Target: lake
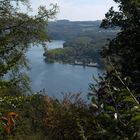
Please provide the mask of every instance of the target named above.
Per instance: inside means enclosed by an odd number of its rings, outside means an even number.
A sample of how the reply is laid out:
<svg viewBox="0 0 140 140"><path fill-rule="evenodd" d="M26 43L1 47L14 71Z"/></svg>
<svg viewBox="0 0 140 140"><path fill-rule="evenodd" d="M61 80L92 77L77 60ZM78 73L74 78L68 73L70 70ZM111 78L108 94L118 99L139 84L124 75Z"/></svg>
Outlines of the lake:
<svg viewBox="0 0 140 140"><path fill-rule="evenodd" d="M28 73L31 80L31 85L32 89L34 92L38 92L41 90L45 90L49 96L53 97L60 98L62 97L62 93L78 93L80 92L82 97L87 98L88 91L89 87L89 83L94 82L92 78L93 74L94 76L94 77L98 78L98 73L99 75L100 71L98 68L92 67L88 67L78 66L74 65L57 63L58 62L52 63L46 63L44 60L43 52L43 48L41 47L33 46L35 47L30 48L27 54L27 58L29 59L30 63L31 71L29 72ZM55 40L50 43L48 43L48 47L49 49L58 48L62 48L63 46L64 41Z"/></svg>

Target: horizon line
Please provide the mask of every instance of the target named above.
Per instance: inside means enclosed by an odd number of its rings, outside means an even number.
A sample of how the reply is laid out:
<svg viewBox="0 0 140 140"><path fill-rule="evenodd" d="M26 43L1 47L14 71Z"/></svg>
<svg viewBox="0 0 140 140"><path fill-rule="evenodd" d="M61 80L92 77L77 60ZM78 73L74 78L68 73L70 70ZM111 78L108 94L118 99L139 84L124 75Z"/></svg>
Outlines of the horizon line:
<svg viewBox="0 0 140 140"><path fill-rule="evenodd" d="M53 21L67 21L74 22L77 21L75 22L86 21L102 21L103 19L90 20L76 20L64 19L53 19L55 20L51 20L48 22Z"/></svg>

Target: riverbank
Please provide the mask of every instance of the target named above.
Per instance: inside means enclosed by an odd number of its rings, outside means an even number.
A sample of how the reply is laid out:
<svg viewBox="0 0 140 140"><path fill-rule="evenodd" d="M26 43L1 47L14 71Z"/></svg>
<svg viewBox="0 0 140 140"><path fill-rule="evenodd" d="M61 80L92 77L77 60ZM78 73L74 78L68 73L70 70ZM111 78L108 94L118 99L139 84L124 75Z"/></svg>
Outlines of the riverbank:
<svg viewBox="0 0 140 140"><path fill-rule="evenodd" d="M85 63L76 61L71 65L78 65L86 67L99 67L98 63L93 62L87 63Z"/></svg>
<svg viewBox="0 0 140 140"><path fill-rule="evenodd" d="M100 50L99 49L100 47L93 43L95 41L91 38L85 37L78 37L74 39L76 40L67 41L61 45L64 47L52 49L45 48L44 56L45 56L47 62L60 62L67 63L75 65L79 65L93 67L102 67L104 64L103 59L100 54Z"/></svg>
<svg viewBox="0 0 140 140"><path fill-rule="evenodd" d="M29 76L31 80L31 87L34 92L37 92L41 90L45 89L49 96L54 97L56 97L60 99L62 98L62 94L60 93L81 93L81 95L85 100L87 97L87 95L89 87L89 83L93 82L93 78L92 80L93 74L98 80L98 74L101 73L101 70L96 67L86 67L75 65L70 64L66 63L62 63L62 61L59 62L47 63L44 61L45 57L43 56L44 50L41 46L39 47L35 46L31 48L30 48L28 52L27 53L27 57L30 62L31 71L30 71L27 73ZM60 46L58 47L63 47L63 41L59 40L61 41L52 41L50 45L50 43L48 43L48 47L49 49L53 47L54 48Z"/></svg>
<svg viewBox="0 0 140 140"><path fill-rule="evenodd" d="M100 68L100 65L98 63L94 62L86 63L79 61L72 62L64 61L58 60L60 61L56 60L50 60L48 61L46 57L45 59L44 59L46 63L50 64L53 63L51 64L56 63L65 64L74 65L78 66L77 65L79 66L88 67L93 67Z"/></svg>

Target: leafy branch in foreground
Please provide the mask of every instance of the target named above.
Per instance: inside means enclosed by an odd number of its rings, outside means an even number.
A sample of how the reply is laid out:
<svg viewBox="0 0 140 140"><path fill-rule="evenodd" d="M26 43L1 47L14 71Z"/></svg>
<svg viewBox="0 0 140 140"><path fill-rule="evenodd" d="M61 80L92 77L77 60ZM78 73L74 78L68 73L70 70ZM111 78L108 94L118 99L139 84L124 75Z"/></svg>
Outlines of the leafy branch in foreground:
<svg viewBox="0 0 140 140"><path fill-rule="evenodd" d="M102 51L103 56L105 57L109 67L104 77L102 77L100 82L98 83L97 87L91 86L92 91L94 92L93 101L98 108L97 119L102 129L102 133L108 138L105 139L127 139L134 140L140 139L140 92L139 94L140 88L140 54L139 48L140 42L139 38L140 36L140 1L136 0L113 0L118 4L119 10L115 12L112 7L107 14L101 25L102 27L107 28L119 26L121 30L114 39L111 40L107 48Z"/></svg>
<svg viewBox="0 0 140 140"><path fill-rule="evenodd" d="M51 9L47 9L43 6L38 7L38 14L33 16L29 14L29 11L31 11L31 6L30 6L28 1L24 0L19 0L15 1L9 0L3 0L1 1L0 2L0 86L1 90L4 90L4 88L9 88L9 89L13 86L17 86L17 91L19 88L19 93L21 90L25 90L26 86L24 85L26 82L24 76L24 74L22 75L21 71L23 71L23 68L28 68L28 64L25 53L32 44L37 44L42 43L48 40L47 32L47 28L48 20L55 17L55 13L56 14L58 10L57 5L51 5ZM21 12L23 7L27 9L27 11ZM13 80L18 81L20 82L12 82L10 81L15 81Z"/></svg>
<svg viewBox="0 0 140 140"><path fill-rule="evenodd" d="M101 132L102 133L101 137L105 136L107 139L111 139L115 137L116 137L116 140L119 139L139 139L140 133L140 122L139 124L140 118L140 107L139 103L137 99L137 93L133 90L132 92L129 88L129 83L130 85L131 81L129 77L127 77L123 79L121 78L119 73L118 72L114 67L111 62L109 62L112 68L106 77L101 77L101 81L96 85L92 84L90 85L92 98L92 105L94 109L95 112L96 110L96 118L99 124L100 124ZM114 80L116 84L112 86L112 83L114 83Z"/></svg>

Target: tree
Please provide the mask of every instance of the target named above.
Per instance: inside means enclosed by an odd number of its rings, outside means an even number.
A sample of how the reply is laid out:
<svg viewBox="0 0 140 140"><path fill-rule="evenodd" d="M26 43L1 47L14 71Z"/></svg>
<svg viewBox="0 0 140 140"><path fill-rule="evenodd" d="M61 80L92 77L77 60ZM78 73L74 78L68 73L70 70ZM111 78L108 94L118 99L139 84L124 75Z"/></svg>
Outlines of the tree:
<svg viewBox="0 0 140 140"><path fill-rule="evenodd" d="M121 29L121 31L115 39L111 40L109 46L103 53L106 58L109 57L111 57L111 62L112 60L113 64L118 66L118 70L121 72L121 76L124 77L130 76L133 84L131 84L131 88L133 89L133 88L138 91L140 90L140 53L139 49L140 43L139 37L140 39L140 1L138 0L127 0L129 1L121 0L114 0L115 2L119 4L119 11L117 12L114 11L112 7L106 15L106 19L104 19L101 25L101 27L107 28L108 27L119 26Z"/></svg>
<svg viewBox="0 0 140 140"><path fill-rule="evenodd" d="M28 68L28 62L26 58L26 54L25 54L29 47L31 47L36 44L42 44L48 40L47 31L47 24L49 19L54 17L57 11L57 6L52 4L50 9L46 9L43 5L38 8L38 14L34 15L30 15L31 8L28 0L0 0L0 139L10 139L10 135L15 131L15 114L21 110L22 110L23 103L26 103L26 99L30 99L27 102L31 102L32 96L24 96L22 93L28 88L28 77L24 73L25 68ZM23 11L22 8L27 9L26 11ZM16 93L18 96L15 97ZM8 96L12 94L13 96ZM21 96L18 95L22 94ZM3 96L4 93L4 98Z"/></svg>
<svg viewBox="0 0 140 140"><path fill-rule="evenodd" d="M140 139L140 122L139 124L140 116L140 100L139 96L140 86L140 52L139 48L140 44L140 0L114 0L119 6L119 11L114 11L112 7L107 14L100 27L108 28L116 26L119 26L121 30L117 37L110 41L109 46L103 50L102 54L106 59L110 67L107 71L104 77L102 77L100 82L97 85L97 89L95 85L91 85L92 93L94 92L93 103L97 108L97 119L100 125L101 129L101 136L105 135L107 139L128 139L132 140L136 139Z"/></svg>
<svg viewBox="0 0 140 140"><path fill-rule="evenodd" d="M54 17L57 11L57 7L56 5L52 5L51 4L52 8L47 10L44 6L40 6L38 9L38 14L33 16L34 15L30 15L29 11L31 11L30 5L28 0L1 0L0 3L0 87L1 91L0 92L7 92L9 86L11 90L16 88L14 87L20 87L20 88L19 92L23 86L22 90L28 87L26 83L27 83L28 79L24 73L21 73L26 66L27 69L27 62L25 54L29 47L30 47L34 44L43 43L43 42L48 40L47 31L47 24L49 19ZM21 9L21 8L27 9L24 13Z"/></svg>

